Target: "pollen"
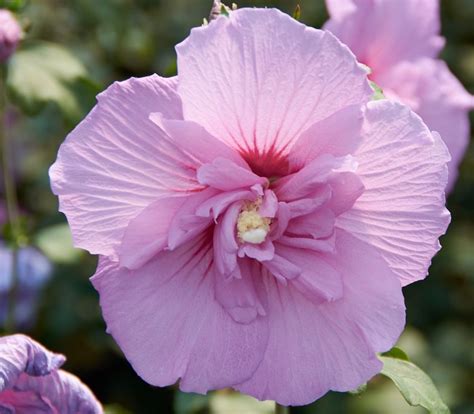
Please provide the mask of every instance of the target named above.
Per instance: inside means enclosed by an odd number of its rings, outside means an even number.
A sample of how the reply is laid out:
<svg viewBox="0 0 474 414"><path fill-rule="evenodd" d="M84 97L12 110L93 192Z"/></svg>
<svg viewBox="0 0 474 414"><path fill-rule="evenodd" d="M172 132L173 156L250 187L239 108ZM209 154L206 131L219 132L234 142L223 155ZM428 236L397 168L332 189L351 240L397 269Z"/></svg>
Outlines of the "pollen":
<svg viewBox="0 0 474 414"><path fill-rule="evenodd" d="M266 217L262 217L258 212L261 201L260 199L254 202L246 202L238 217L237 224L237 231L238 237L241 242L245 242L253 244L259 244L265 241L265 239L270 229L271 219Z"/></svg>

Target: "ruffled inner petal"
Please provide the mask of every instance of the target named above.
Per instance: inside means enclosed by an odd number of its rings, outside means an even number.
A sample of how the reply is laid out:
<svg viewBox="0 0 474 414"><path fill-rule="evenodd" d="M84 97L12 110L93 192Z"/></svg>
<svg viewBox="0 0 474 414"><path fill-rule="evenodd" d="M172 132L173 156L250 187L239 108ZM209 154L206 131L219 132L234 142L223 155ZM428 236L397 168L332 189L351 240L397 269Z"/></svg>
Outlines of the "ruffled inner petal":
<svg viewBox="0 0 474 414"><path fill-rule="evenodd" d="M255 278L255 272L259 273L258 264L248 259L239 260L239 277L224 278L221 274L216 274L215 279L215 290L216 298L223 307L232 317L237 323L251 323L258 315L262 316L266 315L265 310L258 295L254 282Z"/></svg>
<svg viewBox="0 0 474 414"><path fill-rule="evenodd" d="M293 247L278 243L276 248L277 254L291 262L301 269L301 274L290 281L306 296L317 303L322 303L328 301L333 301L339 299L343 296L343 287L341 275L334 267L325 262L323 254L299 247Z"/></svg>
<svg viewBox="0 0 474 414"><path fill-rule="evenodd" d="M352 153L361 144L361 131L363 123L363 115L361 106L355 105L351 105L333 114L327 118L316 123L303 132L292 149L289 156L290 170L297 170L323 154L331 154L337 157L344 156Z"/></svg>
<svg viewBox="0 0 474 414"><path fill-rule="evenodd" d="M237 244L235 231L238 215L241 208L241 203L234 203L226 211L216 225L214 231L214 238L213 242L214 248L214 259L216 267L219 273L224 276L227 276L231 274L237 265L237 254L239 246Z"/></svg>
<svg viewBox="0 0 474 414"><path fill-rule="evenodd" d="M262 185L267 184L267 179L256 175L249 168L245 168L238 165L225 158L219 157L211 162L200 167L197 173L197 178L200 183L222 191L230 191L243 188L250 187L257 184Z"/></svg>
<svg viewBox="0 0 474 414"><path fill-rule="evenodd" d="M143 210L138 216L131 220L125 232L119 251L119 260L121 265L131 269L135 269L142 266L156 254L165 248L168 244L171 223L176 213L182 206L187 201L187 197L181 196L161 199L156 201Z"/></svg>
<svg viewBox="0 0 474 414"><path fill-rule="evenodd" d="M313 194L322 192L325 184L332 173L346 163L346 157L335 157L329 154L325 154L313 160L297 172L289 175L277 181L274 186L274 190L279 200L288 202L293 201L300 201L301 199L308 198L314 199Z"/></svg>
<svg viewBox="0 0 474 414"><path fill-rule="evenodd" d="M168 238L168 246L170 250L173 250L200 234L210 225L212 221L210 217L203 217L196 214L198 208L209 199L215 196L218 192L216 189L208 188L204 190L190 195L176 212L170 224Z"/></svg>

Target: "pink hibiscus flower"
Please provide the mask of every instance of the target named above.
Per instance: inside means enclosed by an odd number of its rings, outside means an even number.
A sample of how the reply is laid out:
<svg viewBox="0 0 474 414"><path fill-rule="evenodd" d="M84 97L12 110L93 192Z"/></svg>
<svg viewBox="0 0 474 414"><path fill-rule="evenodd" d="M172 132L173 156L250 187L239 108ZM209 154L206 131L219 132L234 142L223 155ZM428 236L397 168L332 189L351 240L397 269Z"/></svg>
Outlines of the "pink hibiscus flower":
<svg viewBox="0 0 474 414"><path fill-rule="evenodd" d="M109 330L139 375L153 385L164 386L180 381L181 390L202 393L215 388L231 387L261 399L272 399L286 405L307 404L330 390L351 391L382 369L375 353L390 349L404 327L405 314L401 286L424 278L432 257L439 248L438 239L449 223L449 214L443 205L449 155L438 134L431 134L419 117L397 102L370 102L372 92L365 73L349 50L330 33L309 28L274 9L241 9L195 30L177 47L179 76L169 79L153 76L116 83L98 97L98 105L66 139L50 172L53 189L70 224L76 245L100 256L98 270L92 280L101 297L101 305Z"/></svg>
<svg viewBox="0 0 474 414"><path fill-rule="evenodd" d="M452 159L449 166L448 192L452 189L458 174L458 167L465 153L469 140L469 112L474 106L474 99L463 87L450 71L444 62L435 58L444 45L444 40L440 35L439 0L325 0L332 18L326 23L325 28L335 34L343 43L347 44L359 60L371 69L370 78L382 88L386 97L405 103L421 116L430 129L439 133L449 149Z"/></svg>
<svg viewBox="0 0 474 414"><path fill-rule="evenodd" d="M27 336L17 334L0 338L0 413L7 414L103 414L103 409L90 390L76 377L71 374L59 369L65 363L65 357L61 355L52 353Z"/></svg>

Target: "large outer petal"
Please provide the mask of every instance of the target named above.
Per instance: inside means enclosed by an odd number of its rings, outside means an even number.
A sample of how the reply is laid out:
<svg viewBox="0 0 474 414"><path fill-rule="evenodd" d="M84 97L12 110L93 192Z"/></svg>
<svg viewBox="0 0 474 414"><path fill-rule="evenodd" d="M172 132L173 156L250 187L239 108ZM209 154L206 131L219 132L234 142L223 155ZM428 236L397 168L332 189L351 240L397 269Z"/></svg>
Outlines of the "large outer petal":
<svg viewBox="0 0 474 414"><path fill-rule="evenodd" d="M394 67L389 71L374 79L383 89L388 98L398 100L408 105L421 117L431 130L438 132L447 146L452 158L449 167L448 192L452 189L458 174L458 167L463 157L469 142L469 112L474 106L474 97L467 92L461 84L450 71L446 63L440 60L426 59L420 59L414 62L404 62Z"/></svg>
<svg viewBox="0 0 474 414"><path fill-rule="evenodd" d="M183 102L184 117L202 124L211 134L245 153L250 157L257 155L277 156L288 152L289 148L302 132L314 123L327 117L347 105L366 103L371 95L364 72L357 64L351 52L329 33L307 27L275 9L244 9L231 12L229 17L220 17L207 26L193 29L190 36L184 42L177 46L179 82L178 90ZM265 158L258 161L264 164Z"/></svg>
<svg viewBox="0 0 474 414"><path fill-rule="evenodd" d="M447 181L447 163L450 159L447 149L437 134L432 135L426 126L417 115L401 104L385 101L370 102L367 109L362 144L354 155L359 163L358 174L366 189L351 209L337 218L336 225L378 249L398 276L404 286L425 277L432 258L440 247L438 239L445 231L451 218L445 207L445 196L444 191Z"/></svg>
<svg viewBox="0 0 474 414"><path fill-rule="evenodd" d="M422 57L432 57L436 56L444 44L444 39L439 36L440 29L439 0L351 0L352 6L346 1L342 2L342 8L337 7L338 0L326 0L332 18L326 23L325 28L333 33L354 52L358 60L369 66L376 72L387 70L393 65L404 60L410 60Z"/></svg>
<svg viewBox="0 0 474 414"><path fill-rule="evenodd" d="M375 353L387 350L396 342L404 326L405 318L403 298L399 281L375 249L343 232L338 232L338 253L327 259L342 276L344 287L344 297L334 302L327 302L319 306L307 298L289 283L284 287L269 275L262 275L268 299L267 311L270 327L270 337L264 359L252 378L235 388L259 399L271 399L285 405L302 405L312 402L330 390L343 391L354 389L380 371L381 365Z"/></svg>
<svg viewBox="0 0 474 414"><path fill-rule="evenodd" d="M161 196L178 191L185 191L195 187L194 172L187 167L187 159L164 131L148 118L151 112L160 112L167 118L178 119L182 117L180 100L175 90L176 80L154 76L115 83L99 96L97 105L86 118L67 138L60 148L57 160L50 170L53 192L59 196L60 209L67 216L76 246L86 249L93 253L112 255L120 242L125 228L130 220L149 204Z"/></svg>
<svg viewBox="0 0 474 414"><path fill-rule="evenodd" d="M265 319L258 317L251 323L245 324L236 323L215 297L211 247L208 240L194 239L170 253L163 253L138 270L129 271L104 258L100 262L98 271L92 280L101 297L101 307L109 330L138 374L149 383L159 386L172 385L181 377L180 387L184 390L203 393L208 390L234 385L250 377L260 362L267 343L268 331Z"/></svg>

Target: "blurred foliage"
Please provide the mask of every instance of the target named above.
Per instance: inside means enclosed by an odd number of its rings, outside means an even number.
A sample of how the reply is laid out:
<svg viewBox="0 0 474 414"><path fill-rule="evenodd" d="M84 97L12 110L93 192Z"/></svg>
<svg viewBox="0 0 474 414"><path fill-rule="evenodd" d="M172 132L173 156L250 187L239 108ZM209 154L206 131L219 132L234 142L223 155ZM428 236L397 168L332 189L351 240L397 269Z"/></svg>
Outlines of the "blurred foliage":
<svg viewBox="0 0 474 414"><path fill-rule="evenodd" d="M101 90L87 78L87 71L83 64L67 48L48 42L31 41L24 43L8 62L7 88L11 102L19 107L25 114L36 115L48 104L54 104L58 106L66 119L74 123L80 121L86 109L90 107L96 94ZM88 96L89 100L84 103L84 98Z"/></svg>
<svg viewBox="0 0 474 414"><path fill-rule="evenodd" d="M106 331L100 312L98 297L88 279L94 272L96 259L71 247L71 238L63 215L57 212L57 201L50 191L47 170L55 158L59 145L78 120L93 106L95 93L114 81L154 73L169 76L176 74L175 45L187 36L191 28L200 25L209 12L212 1L202 0L29 0L0 0L0 4L19 11L23 24L29 27L25 41L11 64L17 66L9 79L13 101L34 115L26 118L14 105L8 111L9 133L15 144L16 177L23 214L28 217L29 239L45 252L55 265L54 277L43 294L38 324L29 333L48 347L69 357L65 368L76 374L93 389L110 414L186 413L270 413L268 404L226 392L213 393L210 397L182 394L172 387L159 389L149 386L136 375ZM474 150L472 144L461 169L460 179L448 202L454 221L442 242L444 249L435 257L428 279L405 288L409 326L400 341L400 345L433 379L443 398L455 414L473 413L474 408ZM393 414L426 412L421 408L409 407L390 381L381 375L368 383L367 391L356 395L331 393L312 405L291 409L292 414L337 413ZM469 90L474 91L474 0L442 0L443 32L448 41L443 55L451 68ZM240 6L278 7L292 16L298 2L301 7L300 21L319 28L327 17L323 0L255 0L238 2ZM32 102L21 93L25 87L37 91ZM48 85L47 91L39 86Z"/></svg>
<svg viewBox="0 0 474 414"><path fill-rule="evenodd" d="M0 8L5 8L9 9L13 11L18 11L22 9L25 5L26 1L24 0L0 0Z"/></svg>

